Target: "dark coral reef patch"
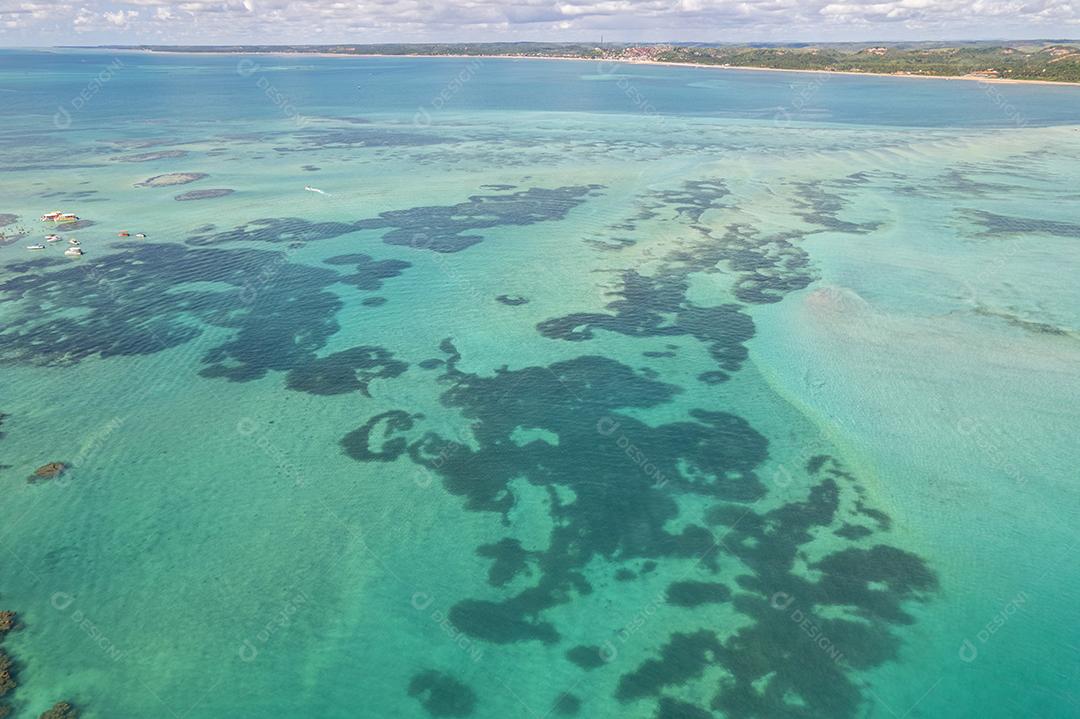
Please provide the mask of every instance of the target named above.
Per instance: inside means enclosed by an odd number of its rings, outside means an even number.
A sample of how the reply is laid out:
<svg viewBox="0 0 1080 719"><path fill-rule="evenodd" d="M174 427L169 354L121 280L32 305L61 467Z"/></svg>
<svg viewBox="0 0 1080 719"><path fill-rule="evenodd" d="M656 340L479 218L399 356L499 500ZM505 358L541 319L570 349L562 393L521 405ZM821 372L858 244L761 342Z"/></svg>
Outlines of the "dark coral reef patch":
<svg viewBox="0 0 1080 719"><path fill-rule="evenodd" d="M576 696L569 693L561 693L552 706L551 710L553 714L560 716L575 716L580 712L582 701Z"/></svg>
<svg viewBox="0 0 1080 719"><path fill-rule="evenodd" d="M313 222L297 218L267 218L250 221L247 225L223 232L198 234L187 241L191 245L206 246L239 241L252 241L276 243L329 239L360 230L384 230L383 241L389 244L442 253L458 252L482 241L483 237L476 232L502 226L524 226L546 221L560 220L602 189L598 184L552 188L532 188L510 194L474 195L457 204L440 206L422 206L380 213L378 217L349 222Z"/></svg>
<svg viewBox="0 0 1080 719"><path fill-rule="evenodd" d="M135 184L136 187L166 187L187 184L204 179L210 175L198 172L183 172L181 173L172 173L154 176Z"/></svg>
<svg viewBox="0 0 1080 719"><path fill-rule="evenodd" d="M1066 221L1004 215L987 211L973 209L964 211L967 218L983 227L983 235L989 237L1006 237L1024 234L1048 235L1066 238L1080 238L1080 223Z"/></svg>
<svg viewBox="0 0 1080 719"><path fill-rule="evenodd" d="M793 183L797 198L795 212L809 223L830 231L852 234L867 234L880 228L884 223L877 221L858 223L842 219L840 215L847 207L850 202L838 191L869 182L868 176L857 173L838 180L819 180Z"/></svg>
<svg viewBox="0 0 1080 719"><path fill-rule="evenodd" d="M461 681L446 673L433 670L426 670L417 674L411 679L408 689L409 696L416 698L432 717L461 717L468 716L474 712L477 699L475 692Z"/></svg>
<svg viewBox="0 0 1080 719"><path fill-rule="evenodd" d="M211 188L209 189L193 190L179 194L173 198L178 201L190 201L210 199L227 196L233 194L235 190L227 188Z"/></svg>
<svg viewBox="0 0 1080 719"><path fill-rule="evenodd" d="M413 428L415 417L401 410L392 410L373 417L360 427L346 435L341 441L342 448L348 456L359 461L394 461L407 451L408 439L404 436L396 436Z"/></svg>
<svg viewBox="0 0 1080 719"><path fill-rule="evenodd" d="M593 558L624 561L662 557L701 557L715 542L707 527L690 526L672 534L664 525L679 514L673 494L688 493L743 502L761 497L765 489L753 470L766 456L766 442L741 418L721 412L695 411L691 420L652 427L618 411L630 407L646 408L669 401L680 389L643 376L610 358L587 357L483 377L459 372L452 343L443 343L449 355L445 380L453 383L442 399L471 420L478 449L428 432L410 443L404 434L383 440L380 458L406 453L436 477L471 510L507 513L517 501L509 483L519 476L549 489L554 523L549 549L541 553L526 552L511 538L477 548L479 554L494 560L488 580L495 586L504 586L520 576L535 577L534 584L499 601L465 599L450 608L451 622L468 635L495 643L526 641L555 642L561 637L556 625L539 617L545 610L592 592L583 570ZM369 423L346 438L346 451L355 458L369 458L374 427ZM547 442L514 443L512 436L519 426L545 429L558 438L557 446ZM406 417L398 415L385 431L405 428ZM628 442L640 447L648 459L627 453ZM556 486L570 491L574 501L561 499Z"/></svg>
<svg viewBox="0 0 1080 719"><path fill-rule="evenodd" d="M393 359L392 353L380 347L367 347L361 346L331 354L325 357L312 360L289 371L286 381L287 388L318 395L331 395L358 391L365 396L369 396L368 385L373 379L398 377L408 369L407 363Z"/></svg>
<svg viewBox="0 0 1080 719"><path fill-rule="evenodd" d="M466 201L455 205L418 207L381 213L377 219L359 221L358 229L386 229L383 239L386 243L445 253L459 252L483 240L476 231L502 226L521 226L562 219L574 208L584 203L588 197L603 188L597 185L559 187L553 189L533 188L509 194L471 196Z"/></svg>
<svg viewBox="0 0 1080 719"><path fill-rule="evenodd" d="M635 337L671 337L689 335L705 343L721 369L714 371L718 380L728 379L731 372L737 371L748 354L744 343L754 336L753 320L737 305L728 304L711 307L699 307L685 300L688 282L676 272L659 278L642 275L634 270L626 270L621 277L621 287L611 293L616 298L606 306L610 313L577 313L543 321L536 327L542 335L555 339L582 341L593 338L595 330L604 330Z"/></svg>
<svg viewBox="0 0 1080 719"><path fill-rule="evenodd" d="M567 651L566 656L572 662L583 669L588 670L595 669L601 666L605 663L603 648L595 646L578 645Z"/></svg>
<svg viewBox="0 0 1080 719"><path fill-rule="evenodd" d="M381 288L384 280L399 276L408 268L412 266L409 262L398 260L376 260L368 255L360 253L328 258L325 262L332 265L355 265L355 274L346 276L340 281L353 285L361 290L368 291L376 290Z"/></svg>
<svg viewBox="0 0 1080 719"><path fill-rule="evenodd" d="M406 366L382 348L361 346L322 357L317 353L340 328L335 318L343 300L328 288L340 282L372 288L401 273L407 264L392 260L381 262L364 255L347 257L357 273L344 275L335 270L288 262L280 252L245 249L192 248L171 244L120 243L118 252L107 254L77 268L56 266L46 258L8 266L20 274L0 283L0 293L7 301L66 310L21 313L3 329L0 362L19 362L53 366L71 365L89 358L151 354L186 344L209 327L228 329L231 336L203 353L201 375L239 381L259 379L271 371L288 372L288 387L321 395L364 390L372 378L400 376Z"/></svg>
<svg viewBox="0 0 1080 719"><path fill-rule="evenodd" d="M355 231L355 227L351 223L337 222L315 222L293 217L263 218L253 220L242 226L216 233L212 227L189 238L186 244L203 247L238 242L260 242L276 244L286 244L294 242L308 242L334 238Z"/></svg>
<svg viewBox="0 0 1080 719"><path fill-rule="evenodd" d="M445 355L442 402L472 422L469 442L426 431L422 417L402 412L382 415L345 438L345 450L358 461L410 459L472 511L497 513L506 519L522 500L514 483L519 480L546 490L551 529L543 550L526 549L512 534L476 547L476 554L490 561L487 582L501 593L457 600L448 613L455 628L474 639L492 643L568 644L566 659L586 671L599 670L634 633L629 629L598 637L586 626L556 623L549 610L595 593L588 567L598 561L625 572L627 582L664 560L690 562L695 573L669 585L660 607L701 611L720 604L748 620L726 633L714 627L672 633L656 655L635 668L623 668L616 696L622 703L655 702L657 716L706 716L715 711L730 717L857 717L865 698L853 672L874 667L896 657L901 641L895 630L914 621L905 605L927 600L936 589L936 578L920 558L873 537L862 537L859 546L840 546L805 564L805 546L871 511L880 516L877 532L888 530L887 516L868 507L855 477L831 456L819 455L807 462L807 497L759 510L768 486L757 473L769 455L767 441L742 418L726 412L693 409L686 420L650 426L630 413L670 402L681 390L607 357L590 356L483 376L461 371L455 346L449 339L440 345ZM680 517L680 498L693 495L708 507L699 521ZM521 427L543 430L557 441L514 442ZM686 691L708 691L711 699L700 705L685 702ZM726 679L705 689L718 666ZM814 639L800 627L804 621L815 628Z"/></svg>
<svg viewBox="0 0 1080 719"><path fill-rule="evenodd" d="M176 159L186 157L189 151L181 150L163 150L124 156L116 158L119 162L133 163L154 161L164 159Z"/></svg>
<svg viewBox="0 0 1080 719"><path fill-rule="evenodd" d="M695 607L706 604L726 602L730 599L731 593L726 585L715 582L681 581L671 584L668 588L666 594L668 603L678 606L687 607Z"/></svg>

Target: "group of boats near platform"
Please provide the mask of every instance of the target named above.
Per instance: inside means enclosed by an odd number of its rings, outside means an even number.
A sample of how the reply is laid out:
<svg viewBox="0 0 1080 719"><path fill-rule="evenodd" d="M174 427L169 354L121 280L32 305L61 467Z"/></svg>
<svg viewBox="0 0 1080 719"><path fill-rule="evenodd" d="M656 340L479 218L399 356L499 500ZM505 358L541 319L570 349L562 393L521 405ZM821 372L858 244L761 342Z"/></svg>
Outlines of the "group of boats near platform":
<svg viewBox="0 0 1080 719"><path fill-rule="evenodd" d="M58 211L52 211L41 216L41 221L46 222L63 223L79 221L79 217L73 213ZM73 237L67 237L68 246L63 254L70 257L78 257L84 254L79 241ZM49 244L61 242L63 238L57 234L50 234L45 237L45 242L26 246L28 250L36 251L45 250ZM125 238L133 236L128 231L120 231L117 236ZM133 235L141 239L146 238L146 234L141 232Z"/></svg>
<svg viewBox="0 0 1080 719"><path fill-rule="evenodd" d="M79 217L73 213L58 211L52 211L41 216L41 221L46 222L64 223L78 221ZM64 256L74 257L78 257L84 254L77 239L69 236L68 241L69 246L64 252ZM50 234L45 237L45 242L50 244L59 242L63 239L57 234ZM39 243L26 246L30 250L45 250L48 245Z"/></svg>

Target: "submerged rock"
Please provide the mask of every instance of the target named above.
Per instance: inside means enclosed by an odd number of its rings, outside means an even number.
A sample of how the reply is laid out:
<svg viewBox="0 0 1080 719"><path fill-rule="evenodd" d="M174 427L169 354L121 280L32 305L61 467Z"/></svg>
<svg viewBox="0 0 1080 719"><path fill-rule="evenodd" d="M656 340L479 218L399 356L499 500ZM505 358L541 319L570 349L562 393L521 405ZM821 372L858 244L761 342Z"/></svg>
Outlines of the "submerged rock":
<svg viewBox="0 0 1080 719"><path fill-rule="evenodd" d="M13 663L9 656L0 650L0 699L17 686L13 673ZM0 704L0 712L5 708Z"/></svg>
<svg viewBox="0 0 1080 719"><path fill-rule="evenodd" d="M67 702L58 702L51 708L40 715L39 719L77 719L79 713L74 706Z"/></svg>
<svg viewBox="0 0 1080 719"><path fill-rule="evenodd" d="M209 199L226 196L234 193L236 190L225 188L212 188L214 189L195 190L186 192L176 196L174 199L178 201L187 201Z"/></svg>
<svg viewBox="0 0 1080 719"><path fill-rule="evenodd" d="M64 462L50 462L38 468L27 480L32 483L52 479L60 477L68 467Z"/></svg>
<svg viewBox="0 0 1080 719"><path fill-rule="evenodd" d="M7 654L0 650L0 700L17 686L14 674L14 663ZM16 616L13 611L5 610L0 612L0 642L2 642L6 634L16 628ZM9 715L12 711L12 707L0 701L0 719Z"/></svg>
<svg viewBox="0 0 1080 719"><path fill-rule="evenodd" d="M29 233L22 227L17 226L12 229L0 231L0 247L13 244L28 236ZM0 214L0 228L12 223L6 222L4 218L9 217L14 218L14 215L6 215Z"/></svg>
<svg viewBox="0 0 1080 719"><path fill-rule="evenodd" d="M137 187L162 187L186 184L200 180L209 176L205 173L171 173L151 177L135 185Z"/></svg>
<svg viewBox="0 0 1080 719"><path fill-rule="evenodd" d="M182 150L167 150L151 152L116 158L121 162L144 162L165 159L181 158L186 156L189 152Z"/></svg>

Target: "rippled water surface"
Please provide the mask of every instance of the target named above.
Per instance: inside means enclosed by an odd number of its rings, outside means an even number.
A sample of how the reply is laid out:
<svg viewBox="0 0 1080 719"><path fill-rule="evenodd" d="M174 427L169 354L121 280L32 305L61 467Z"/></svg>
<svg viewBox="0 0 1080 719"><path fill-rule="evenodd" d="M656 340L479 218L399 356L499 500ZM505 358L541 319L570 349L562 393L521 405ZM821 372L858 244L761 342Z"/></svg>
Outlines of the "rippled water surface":
<svg viewBox="0 0 1080 719"><path fill-rule="evenodd" d="M1077 544L1080 386L1080 88L519 60L196 56L0 51L0 562L0 608L16 611L22 626L2 640L19 686L3 698L26 717L69 699L88 717L577 717L708 718L1070 717L1080 712ZM55 227L37 219L54 208L78 213L79 223ZM59 478L27 481L46 462L68 465ZM64 257L69 236L86 255ZM52 231L64 239L31 252Z"/></svg>

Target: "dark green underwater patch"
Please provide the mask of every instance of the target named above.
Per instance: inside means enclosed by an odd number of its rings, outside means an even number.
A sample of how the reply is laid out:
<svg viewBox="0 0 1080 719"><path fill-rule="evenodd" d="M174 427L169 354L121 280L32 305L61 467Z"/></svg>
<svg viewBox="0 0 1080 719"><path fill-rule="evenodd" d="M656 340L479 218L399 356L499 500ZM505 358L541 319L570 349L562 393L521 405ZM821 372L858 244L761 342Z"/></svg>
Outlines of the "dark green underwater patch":
<svg viewBox="0 0 1080 719"><path fill-rule="evenodd" d="M205 246L236 242L258 242L281 243L300 241L305 242L329 239L360 230L385 230L383 241L390 244L443 253L458 252L482 241L483 237L475 232L502 226L524 226L547 221L562 220L573 209L604 188L598 184L552 188L532 188L509 194L474 195L459 204L440 206L422 206L380 213L378 217L351 222L313 222L297 218L267 218L254 220L243 226L222 232L196 234L187 241L190 245Z"/></svg>
<svg viewBox="0 0 1080 719"><path fill-rule="evenodd" d="M597 646L590 646L580 645L572 648L566 654L567 658L572 662L583 669L589 670L597 668L601 666L605 663L603 656L601 647Z"/></svg>
<svg viewBox="0 0 1080 719"><path fill-rule="evenodd" d="M1005 237L1023 234L1048 235L1066 238L1080 238L1080 223L1024 217L1008 216L987 211L970 209L963 212L967 218L983 227L982 235L992 237Z"/></svg>
<svg viewBox="0 0 1080 719"><path fill-rule="evenodd" d="M432 717L464 717L473 713L477 700L475 692L465 684L448 674L433 670L426 670L415 675L410 682L408 689L409 696L416 698Z"/></svg>
<svg viewBox="0 0 1080 719"><path fill-rule="evenodd" d="M553 622L548 610L594 593L585 569L599 559L634 582L634 569L668 559L690 559L706 578L674 582L666 592L667 604L700 609L722 602L750 621L726 637L713 628L672 634L655 656L636 667L623 667L616 697L623 702L654 701L658 716L704 716L714 710L734 719L768 717L855 717L865 699L853 671L875 667L896 657L900 644L895 628L912 622L906 603L924 601L936 588L936 577L918 557L877 540L868 547L844 547L811 564L813 580L803 575L800 555L822 530L839 530L848 514L869 511L855 478L832 457L817 456L807 464L808 497L766 510L756 509L767 488L755 472L768 457L768 443L740 417L724 412L693 410L687 420L651 426L630 416L628 410L667 404L681 390L605 357L585 356L544 366L497 370L490 377L462 372L454 343L445 340L442 401L472 423L470 443L441 437L407 414L384 416L349 435L345 449L357 459L409 458L472 511L498 513L506 519L520 501L512 483L521 479L547 491L551 528L544 550L526 550L512 534L476 548L477 555L491 560L487 582L502 594L458 599L448 613L453 626L475 640L497 644L517 643L566 644L566 659L584 670L597 670L618 655L616 643L635 641L633 624L613 636L596 635L589 626ZM690 704L666 695L712 677L717 666L727 678L714 686L707 706ZM678 495L694 495L711 504L703 525L683 520L678 531L668 529L679 515ZM513 438L521 426L552 433L559 441L518 444ZM741 568L730 583L715 581L734 564ZM815 626L816 640L801 627L801 621ZM878 511L879 531L887 529L887 517Z"/></svg>
<svg viewBox="0 0 1080 719"><path fill-rule="evenodd" d="M667 600L670 604L683 607L696 607L700 605L725 602L730 599L731 593L727 586L716 582L681 581L671 584L668 588L666 594Z"/></svg>
<svg viewBox="0 0 1080 719"><path fill-rule="evenodd" d="M552 711L555 715L562 716L575 716L579 713L581 706L581 700L572 694L568 693L561 693L552 706Z"/></svg>
<svg viewBox="0 0 1080 719"><path fill-rule="evenodd" d="M229 188L211 188L207 189L193 190L182 193L173 198L178 201L192 201L210 199L227 196L233 194L236 190Z"/></svg>
<svg viewBox="0 0 1080 719"><path fill-rule="evenodd" d="M831 190L840 189L853 184L859 184L865 180L852 176L845 180L831 181L823 180L793 183L797 196L796 205L796 213L808 223L819 226L828 231L856 234L867 234L880 228L883 223L877 222L855 223L841 219L840 215L847 207L849 203L841 194Z"/></svg>
<svg viewBox="0 0 1080 719"><path fill-rule="evenodd" d="M55 366L75 364L92 357L147 355L184 345L210 327L228 329L231 336L202 355L200 375L239 381L259 379L271 371L288 372L288 388L322 395L353 391L364 392L372 378L400 376L406 366L383 348L362 346L319 358L318 352L339 329L335 316L343 304L329 286L342 282L368 288L402 272L404 262L378 262L364 255L346 256L358 269L353 276L287 261L281 253L247 249L190 248L173 244L120 243L117 251L73 265L46 258L6 266L18 274L0 282L0 297L21 307L0 333L0 361ZM220 285L219 289L205 289L208 283Z"/></svg>
<svg viewBox="0 0 1080 719"><path fill-rule="evenodd" d="M383 242L442 253L457 252L482 241L483 237L474 232L501 226L524 226L546 221L561 220L574 208L584 203L589 196L602 188L596 185L562 187L553 189L535 188L508 194L470 196L465 202L446 206L423 206L380 213L379 218L357 222L356 229L384 229Z"/></svg>
<svg viewBox="0 0 1080 719"><path fill-rule="evenodd" d="M408 447L408 440L403 436L395 435L413 429L415 419L419 418L399 410L392 410L374 416L358 429L346 435L341 442L343 449L347 455L358 461L392 461L404 454Z"/></svg>
<svg viewBox="0 0 1080 719"><path fill-rule="evenodd" d="M604 330L635 337L670 337L690 335L707 345L710 353L723 371L715 370L717 379L726 379L741 366L747 355L744 343L754 336L752 319L736 305L731 304L712 307L699 307L686 301L687 281L676 273L658 278L641 275L632 269L622 273L620 289L612 293L616 298L606 306L610 313L577 313L543 321L537 325L538 332L547 337L572 341L583 341L593 338L595 330Z"/></svg>
<svg viewBox="0 0 1080 719"><path fill-rule="evenodd" d="M355 347L350 349L312 360L289 371L286 382L287 388L319 395L330 395L358 391L368 397L368 383L377 378L392 378L401 375L408 368L408 364L394 359L392 353L380 347Z"/></svg>
<svg viewBox="0 0 1080 719"><path fill-rule="evenodd" d="M346 276L340 281L353 285L361 290L368 291L376 290L381 288L384 280L399 276L413 264L399 260L376 260L365 254L359 253L332 257L323 261L332 265L355 265L355 274Z"/></svg>

